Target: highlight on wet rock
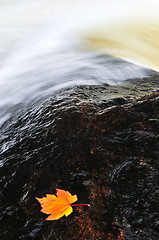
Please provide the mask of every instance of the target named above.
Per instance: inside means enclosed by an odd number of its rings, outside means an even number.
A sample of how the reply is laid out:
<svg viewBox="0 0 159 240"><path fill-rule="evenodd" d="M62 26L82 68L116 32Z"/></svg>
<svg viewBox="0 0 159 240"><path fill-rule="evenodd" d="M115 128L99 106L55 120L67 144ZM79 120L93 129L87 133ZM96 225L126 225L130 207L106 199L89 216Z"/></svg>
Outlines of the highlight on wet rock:
<svg viewBox="0 0 159 240"><path fill-rule="evenodd" d="M72 205L73 206L82 206L80 205L91 206L88 204L71 204L77 201L78 199L76 195L72 195L67 191L59 189L56 189L57 191L56 195L50 194L46 194L46 197L40 198L35 197L39 202L42 208L41 212L48 214L51 214L44 220L57 220L65 215L66 217L72 213L73 211Z"/></svg>

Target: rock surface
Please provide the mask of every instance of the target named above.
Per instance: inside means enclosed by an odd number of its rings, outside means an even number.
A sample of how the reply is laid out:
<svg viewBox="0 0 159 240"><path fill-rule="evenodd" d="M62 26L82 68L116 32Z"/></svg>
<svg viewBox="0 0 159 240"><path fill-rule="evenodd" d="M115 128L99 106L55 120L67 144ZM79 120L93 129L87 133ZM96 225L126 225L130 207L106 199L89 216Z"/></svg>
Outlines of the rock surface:
<svg viewBox="0 0 159 240"><path fill-rule="evenodd" d="M54 98L47 100L44 104L18 116L16 120L11 119L1 130L2 134L0 142L1 150L0 157L1 161L0 176L1 193L0 216L0 240L36 239L41 240L57 239L66 240L79 239L98 240L96 239L109 240L146 240L158 240L159 218L158 204L159 188L159 96L158 88L159 80L157 76L150 79L132 83L124 86L113 87L105 86L77 87L72 90L63 91ZM57 187L78 195L79 203L90 203L90 207L74 207L74 211L68 218L64 217L57 221L43 221L47 216L40 212L40 207L35 197L42 197L49 193L55 194Z"/></svg>

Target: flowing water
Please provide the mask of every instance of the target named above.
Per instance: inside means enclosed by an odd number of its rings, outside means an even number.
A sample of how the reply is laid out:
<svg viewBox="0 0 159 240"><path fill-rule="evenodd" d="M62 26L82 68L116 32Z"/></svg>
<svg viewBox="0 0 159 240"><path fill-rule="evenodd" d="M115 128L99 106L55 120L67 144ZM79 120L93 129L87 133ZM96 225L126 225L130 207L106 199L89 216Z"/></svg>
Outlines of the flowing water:
<svg viewBox="0 0 159 240"><path fill-rule="evenodd" d="M127 1L123 0L73 0L37 0L0 0L0 126L14 113L24 107L48 97L60 90L77 85L118 84L127 79L140 78L150 75L149 67L158 70L158 56L159 43L158 39L159 25L159 4L158 0ZM136 65L120 60L113 57L121 57L131 62L140 63Z"/></svg>

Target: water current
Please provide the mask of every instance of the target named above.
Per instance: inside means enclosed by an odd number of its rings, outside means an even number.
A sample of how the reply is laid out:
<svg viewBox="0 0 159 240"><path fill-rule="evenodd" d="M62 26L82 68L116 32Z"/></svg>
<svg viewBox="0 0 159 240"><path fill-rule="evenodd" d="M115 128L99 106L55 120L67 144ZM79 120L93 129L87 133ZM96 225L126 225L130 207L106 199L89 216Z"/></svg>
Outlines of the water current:
<svg viewBox="0 0 159 240"><path fill-rule="evenodd" d="M157 64L158 56L158 41L159 17L158 13L159 7L159 2L154 0L150 1L144 0L140 1L110 0L64 0L13 0L0 0L0 126L12 115L30 105L48 97L60 90L78 85L121 84L124 80L144 77L149 75L150 71L148 67L158 70ZM124 61L113 57L120 57L129 61ZM138 63L136 65L129 62Z"/></svg>

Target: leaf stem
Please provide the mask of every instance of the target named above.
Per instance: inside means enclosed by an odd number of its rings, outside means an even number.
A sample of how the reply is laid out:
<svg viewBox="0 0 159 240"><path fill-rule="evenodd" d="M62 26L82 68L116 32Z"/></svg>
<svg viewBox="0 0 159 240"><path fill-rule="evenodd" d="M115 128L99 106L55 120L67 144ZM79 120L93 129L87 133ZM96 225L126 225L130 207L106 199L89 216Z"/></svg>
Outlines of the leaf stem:
<svg viewBox="0 0 159 240"><path fill-rule="evenodd" d="M70 206L83 206L81 205L86 206L90 206L90 204L70 204Z"/></svg>

